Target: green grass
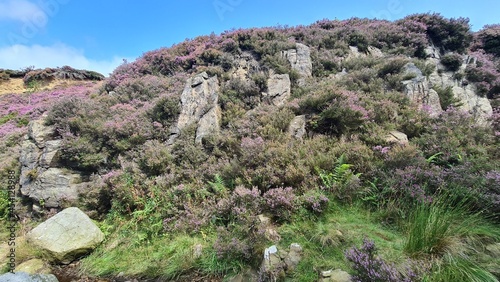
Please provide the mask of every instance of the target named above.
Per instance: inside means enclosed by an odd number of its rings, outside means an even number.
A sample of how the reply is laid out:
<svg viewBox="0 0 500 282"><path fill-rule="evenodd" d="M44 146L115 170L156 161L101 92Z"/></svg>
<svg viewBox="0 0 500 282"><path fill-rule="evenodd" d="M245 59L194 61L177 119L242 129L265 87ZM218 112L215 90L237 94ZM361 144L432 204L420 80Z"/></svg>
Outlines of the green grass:
<svg viewBox="0 0 500 282"><path fill-rule="evenodd" d="M497 240L500 239L500 231L498 227L494 227L485 220L480 213L473 213L467 212L466 205L466 200L462 200L455 204L453 198L443 196L436 199L431 203L422 203L417 206L410 217L407 229L407 238L405 242L404 249L410 256L433 255L442 255L447 252L458 252L453 248L460 247L462 239L466 237L471 238L478 238L489 237Z"/></svg>
<svg viewBox="0 0 500 282"><path fill-rule="evenodd" d="M421 280L424 282L440 282L459 281L482 282L498 282L498 280L490 273L467 258L459 257L450 255L446 255L441 262L435 264L431 271L430 275L426 276Z"/></svg>
<svg viewBox="0 0 500 282"><path fill-rule="evenodd" d="M387 229L376 221L376 215L355 206L334 206L318 219L310 219L304 218L295 220L278 228L278 232L283 240L278 244L283 249L287 249L291 243L298 243L304 248L304 255L296 270L291 276L292 281L318 281L318 271L339 268L348 272L352 269L344 256L345 251L355 245L360 245L365 237L374 241L380 250L379 255L392 262L404 261L405 257L402 250L403 238L397 231Z"/></svg>

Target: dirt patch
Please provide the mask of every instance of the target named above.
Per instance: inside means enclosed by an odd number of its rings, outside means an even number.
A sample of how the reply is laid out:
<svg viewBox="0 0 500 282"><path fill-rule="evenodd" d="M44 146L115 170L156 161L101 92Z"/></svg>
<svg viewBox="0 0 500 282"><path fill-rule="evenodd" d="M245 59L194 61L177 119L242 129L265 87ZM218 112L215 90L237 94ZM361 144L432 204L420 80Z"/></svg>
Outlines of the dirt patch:
<svg viewBox="0 0 500 282"><path fill-rule="evenodd" d="M7 94L18 94L30 92L34 92L50 90L66 88L71 86L84 84L89 81L81 80L59 79L55 79L46 84L31 88L26 88L22 78L12 78L6 81L0 81L0 95ZM94 81L98 84L102 84L102 81Z"/></svg>

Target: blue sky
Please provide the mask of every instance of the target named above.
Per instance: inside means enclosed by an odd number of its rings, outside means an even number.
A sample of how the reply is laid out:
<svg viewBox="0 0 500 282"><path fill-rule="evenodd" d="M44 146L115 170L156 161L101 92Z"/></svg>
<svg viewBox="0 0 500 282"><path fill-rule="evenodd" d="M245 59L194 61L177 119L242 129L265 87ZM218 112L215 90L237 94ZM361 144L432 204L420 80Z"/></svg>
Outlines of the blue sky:
<svg viewBox="0 0 500 282"><path fill-rule="evenodd" d="M346 19L352 17L362 17L395 20L414 13L437 12L447 17L468 17L475 32L487 24L500 23L500 0L478 0L474 1L456 0L359 0L355 1L315 0L304 1L294 0L140 0L0 0L0 68L18 69L33 65L38 68L68 65L78 68L92 69L107 75L125 59L131 61L148 51L171 45L196 36L222 32L234 28L261 27L279 25L308 25L320 19Z"/></svg>

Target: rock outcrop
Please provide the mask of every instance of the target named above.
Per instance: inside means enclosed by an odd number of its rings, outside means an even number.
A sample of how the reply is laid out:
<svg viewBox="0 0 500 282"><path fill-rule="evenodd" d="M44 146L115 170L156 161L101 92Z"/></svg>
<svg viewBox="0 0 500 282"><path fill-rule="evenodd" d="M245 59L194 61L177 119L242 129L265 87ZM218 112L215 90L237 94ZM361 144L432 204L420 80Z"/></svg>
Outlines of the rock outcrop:
<svg viewBox="0 0 500 282"><path fill-rule="evenodd" d="M409 63L404 66L403 71L405 75L411 75L415 77L410 80L407 80L402 82L404 86L404 90L407 96L413 101L419 104L423 107L427 107L428 110L431 115L437 115L442 112L442 111L438 94L435 90L431 89L428 79L422 74L421 70L416 67L413 63Z"/></svg>
<svg viewBox="0 0 500 282"><path fill-rule="evenodd" d="M70 170L57 167L58 163L58 156L61 144L61 140L52 140L55 132L53 127L44 125L45 115L41 119L32 121L29 124L28 135L22 143L20 161L21 165L20 186L20 190L22 195L31 199L35 207L52 208L57 208L61 207L62 202L71 203L78 199L79 192L82 186L82 179L80 174Z"/></svg>
<svg viewBox="0 0 500 282"><path fill-rule="evenodd" d="M272 74L267 81L268 91L262 94L263 100L268 102L276 106L281 106L285 104L286 100L290 97L291 93L291 84L290 79L288 74Z"/></svg>
<svg viewBox="0 0 500 282"><path fill-rule="evenodd" d="M100 230L87 215L77 208L74 207L65 209L47 220L36 227L27 234L27 240L34 245L49 255L51 260L60 263L67 264L82 256L87 254L100 244L104 239L104 235Z"/></svg>
<svg viewBox="0 0 500 282"><path fill-rule="evenodd" d="M301 77L298 82L299 86L300 85L304 84L304 79L312 76L312 61L310 55L310 48L305 45L300 43L296 43L296 49L291 49L284 51L280 54L289 61L291 65L293 70L297 71L297 72Z"/></svg>
<svg viewBox="0 0 500 282"><path fill-rule="evenodd" d="M409 141L407 135L401 132L397 131L391 131L385 136L385 140L386 142L391 144L408 145L409 143Z"/></svg>
<svg viewBox="0 0 500 282"><path fill-rule="evenodd" d="M454 96L458 102L458 108L470 112L480 124L484 124L487 120L492 115L493 111L492 107L488 98L477 95L477 89L475 85L470 83L463 83L463 79L456 79L455 72L445 71L437 71L437 70L429 75L429 87L439 87L443 89L450 87ZM475 59L464 55L463 63L458 72L463 72L468 64L475 64ZM428 61L439 64L437 59L430 58Z"/></svg>
<svg viewBox="0 0 500 282"><path fill-rule="evenodd" d="M291 272L295 270L302 258L303 250L302 246L296 243L292 243L289 248L290 251L280 250L274 245L269 247L265 249L264 254L264 258L261 265L261 272L268 278L274 278L280 275L281 272Z"/></svg>
<svg viewBox="0 0 500 282"><path fill-rule="evenodd" d="M195 142L200 143L205 136L218 133L220 129L221 110L218 104L219 90L219 84L217 76L209 77L207 73L203 72L187 80L185 87L181 96L181 112L179 116L177 124L172 130L172 134L168 142L169 144L173 143L180 132L186 127L190 125L195 124L197 128Z"/></svg>

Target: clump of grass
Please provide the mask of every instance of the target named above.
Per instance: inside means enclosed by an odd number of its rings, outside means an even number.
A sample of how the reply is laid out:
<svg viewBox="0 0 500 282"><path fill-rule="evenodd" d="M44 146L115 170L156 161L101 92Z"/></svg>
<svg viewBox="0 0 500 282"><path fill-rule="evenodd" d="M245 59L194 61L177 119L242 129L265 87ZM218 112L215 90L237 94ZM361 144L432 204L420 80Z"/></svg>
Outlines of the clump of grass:
<svg viewBox="0 0 500 282"><path fill-rule="evenodd" d="M448 254L446 254L441 262L435 264L435 266L431 269L431 273L422 279L423 282L437 282L460 281L483 282L498 282L498 279L489 272L467 258Z"/></svg>
<svg viewBox="0 0 500 282"><path fill-rule="evenodd" d="M476 238L482 237L499 238L500 234L498 228L491 228L480 213L473 213L467 212L467 197L460 200L453 200L457 198L449 195L441 195L431 203L423 202L417 205L413 213L410 217L407 232L407 239L404 246L404 250L412 256L429 255L442 255L446 253L453 253L453 247L460 246L460 240L465 237Z"/></svg>

